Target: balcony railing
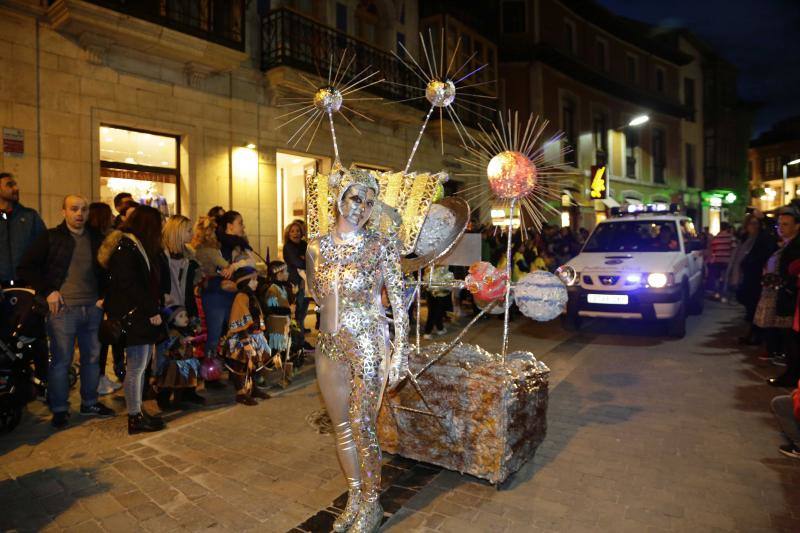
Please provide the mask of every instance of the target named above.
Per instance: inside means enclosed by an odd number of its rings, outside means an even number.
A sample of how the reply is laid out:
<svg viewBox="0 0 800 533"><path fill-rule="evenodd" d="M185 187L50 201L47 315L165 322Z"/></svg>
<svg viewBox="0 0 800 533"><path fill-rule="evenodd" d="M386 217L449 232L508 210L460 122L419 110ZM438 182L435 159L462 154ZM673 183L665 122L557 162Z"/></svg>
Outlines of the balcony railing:
<svg viewBox="0 0 800 533"><path fill-rule="evenodd" d="M368 67L380 71L380 76L391 83L380 83L367 88L369 92L393 101L407 100L405 104L427 110L430 105L422 96L423 85L420 79L403 65L394 55L288 9L280 8L271 11L264 16L262 22L262 70L266 71L281 66L288 66L326 78L330 69L335 72L344 51L356 55L348 72L352 75ZM484 110L458 114L466 125L475 126L477 119L474 113L492 115ZM462 102L463 106L471 107L468 102Z"/></svg>
<svg viewBox="0 0 800 533"><path fill-rule="evenodd" d="M245 0L85 0L90 3L182 32L210 42L241 51L245 50ZM53 5L57 0L49 0L49 4Z"/></svg>

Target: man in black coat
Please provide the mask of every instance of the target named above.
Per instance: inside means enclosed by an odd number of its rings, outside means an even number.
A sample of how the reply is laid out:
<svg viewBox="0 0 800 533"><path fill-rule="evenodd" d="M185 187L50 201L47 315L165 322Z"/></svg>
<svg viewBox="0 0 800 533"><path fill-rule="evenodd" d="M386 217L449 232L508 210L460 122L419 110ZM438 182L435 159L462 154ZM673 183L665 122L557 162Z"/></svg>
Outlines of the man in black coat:
<svg viewBox="0 0 800 533"><path fill-rule="evenodd" d="M74 357L74 346L77 339L80 354L81 416L114 417L114 411L98 402L99 360L100 345L98 331L103 316L101 296L105 277L97 260L97 253L103 238L87 226L88 201L81 196L69 195L63 201L64 222L41 234L25 254L17 270L17 277L47 300L49 311L47 326L51 355L48 377L48 401L53 414L52 425L59 429L67 426L69 418L69 395L68 371Z"/></svg>
<svg viewBox="0 0 800 533"><path fill-rule="evenodd" d="M789 275L789 265L800 258L800 212L791 206L781 210L778 217L779 233L782 237L790 239L784 246L778 265L778 273L782 280L782 285L776 300L776 315L781 316L792 316L796 313L797 299L797 276ZM800 376L800 358L798 338L798 333L789 329L790 337L786 372L781 375L767 380L770 385L786 387L795 387Z"/></svg>

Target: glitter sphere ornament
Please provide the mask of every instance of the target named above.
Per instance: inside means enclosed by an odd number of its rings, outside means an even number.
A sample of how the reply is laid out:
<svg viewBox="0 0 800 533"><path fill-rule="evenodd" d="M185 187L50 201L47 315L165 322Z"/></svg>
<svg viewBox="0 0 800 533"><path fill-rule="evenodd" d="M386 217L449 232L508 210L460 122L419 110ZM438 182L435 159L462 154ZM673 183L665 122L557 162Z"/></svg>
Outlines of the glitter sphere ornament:
<svg viewBox="0 0 800 533"><path fill-rule="evenodd" d="M551 273L542 271L535 271L525 275L514 286L514 300L521 312L526 316L537 321L548 321L557 317L565 311L568 295L566 287L557 276Z"/></svg>
<svg viewBox="0 0 800 533"><path fill-rule="evenodd" d="M316 108L326 113L339 111L343 102L343 96L339 90L331 86L325 86L318 89L314 95L313 102Z"/></svg>
<svg viewBox="0 0 800 533"><path fill-rule="evenodd" d="M507 199L517 199L529 194L534 190L537 180L537 169L533 162L521 152L513 151L503 151L491 158L487 167L487 176L491 190L498 198Z"/></svg>
<svg viewBox="0 0 800 533"><path fill-rule="evenodd" d="M437 79L433 79L427 83L425 91L425 97L435 107L443 108L448 106L453 103L456 95L456 89L454 83L450 80L442 81Z"/></svg>
<svg viewBox="0 0 800 533"><path fill-rule="evenodd" d="M466 288L473 294L473 298L477 306L482 309L488 305L493 301L500 300L498 304L490 311L490 314L499 314L504 312L505 290L506 283L508 279L505 271L499 270L489 263L481 261L475 263L469 268L469 272L465 279Z"/></svg>

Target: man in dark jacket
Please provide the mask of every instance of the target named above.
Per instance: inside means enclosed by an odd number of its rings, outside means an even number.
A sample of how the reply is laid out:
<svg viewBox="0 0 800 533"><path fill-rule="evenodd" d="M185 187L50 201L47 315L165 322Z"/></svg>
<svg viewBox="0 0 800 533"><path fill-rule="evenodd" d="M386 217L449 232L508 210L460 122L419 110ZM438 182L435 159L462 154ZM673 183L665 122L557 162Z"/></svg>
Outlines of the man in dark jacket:
<svg viewBox="0 0 800 533"><path fill-rule="evenodd" d="M782 280L782 284L777 296L776 305L776 316L793 316L796 310L797 302L797 277L790 274L789 265L800 258L800 212L793 207L786 207L779 212L778 219L779 234L786 240L778 263L778 273ZM782 387L795 387L800 376L800 354L798 348L797 335L789 329L788 341L787 368L782 375L766 380L770 385Z"/></svg>
<svg viewBox="0 0 800 533"><path fill-rule="evenodd" d="M80 351L81 416L114 416L114 411L98 402L99 360L100 345L98 331L103 314L100 296L103 292L104 275L97 261L97 253L103 238L87 226L88 201L81 196L69 195L63 201L64 220L60 225L45 232L34 242L23 258L17 270L17 278L35 289L37 294L46 298L50 312L47 325L51 356L48 378L48 397L50 408L53 413L52 425L57 428L66 427L69 417L68 386L68 370L72 362L76 338Z"/></svg>
<svg viewBox="0 0 800 533"><path fill-rule="evenodd" d="M2 171L0 175L0 284L6 284L14 280L15 271L23 255L31 244L46 228L40 216L35 210L26 207L19 203L19 187L13 175Z"/></svg>

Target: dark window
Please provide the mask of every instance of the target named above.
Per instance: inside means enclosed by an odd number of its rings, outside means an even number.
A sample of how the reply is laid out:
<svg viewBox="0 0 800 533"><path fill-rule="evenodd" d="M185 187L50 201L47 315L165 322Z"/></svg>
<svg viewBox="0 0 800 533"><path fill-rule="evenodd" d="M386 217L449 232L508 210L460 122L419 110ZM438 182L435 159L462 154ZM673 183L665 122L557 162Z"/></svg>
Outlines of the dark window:
<svg viewBox="0 0 800 533"><path fill-rule="evenodd" d="M575 31L574 24L570 21L565 21L564 28L565 47L570 53L575 54L576 52Z"/></svg>
<svg viewBox="0 0 800 533"><path fill-rule="evenodd" d="M694 145L690 143L686 143L685 146L686 181L687 187L694 187L696 183L695 166L696 166L695 157L695 149Z"/></svg>
<svg viewBox="0 0 800 533"><path fill-rule="evenodd" d="M665 78L665 74L663 69L657 67L655 71L656 85L656 90L662 93L664 92Z"/></svg>
<svg viewBox="0 0 800 533"><path fill-rule="evenodd" d="M639 136L638 131L634 128L628 128L625 134L626 146L626 177L634 179L636 178L637 170L636 149L639 143Z"/></svg>
<svg viewBox="0 0 800 533"><path fill-rule="evenodd" d="M607 43L601 40L597 40L596 44L597 54L597 63L599 68L605 71L609 70L608 69L608 64Z"/></svg>
<svg viewBox="0 0 800 533"><path fill-rule="evenodd" d="M342 32L347 33L347 25L348 19L347 6L337 1L336 6L336 29Z"/></svg>
<svg viewBox="0 0 800 533"><path fill-rule="evenodd" d="M626 59L628 81L634 83L638 82L638 62L635 56L628 55Z"/></svg>
<svg viewBox="0 0 800 533"><path fill-rule="evenodd" d="M776 179L778 176L778 161L776 157L767 157L764 161L764 178L767 180Z"/></svg>
<svg viewBox="0 0 800 533"><path fill-rule="evenodd" d="M684 103L686 107L688 107L691 113L689 121L694 121L695 119L696 104L695 101L695 80L691 78L684 78Z"/></svg>
<svg viewBox="0 0 800 533"><path fill-rule="evenodd" d="M562 107L562 125L564 133L564 140L569 150L564 156L564 162L568 164L576 165L577 159L577 143L576 120L576 104L570 99L564 99Z"/></svg>
<svg viewBox="0 0 800 533"><path fill-rule="evenodd" d="M400 8L399 21L402 24L406 23L405 22L405 2L401 2Z"/></svg>
<svg viewBox="0 0 800 533"><path fill-rule="evenodd" d="M401 45L405 46L406 43L405 38L405 34L401 32L397 32L397 40L398 44L397 46L397 50L398 56L402 51Z"/></svg>
<svg viewBox="0 0 800 533"><path fill-rule="evenodd" d="M521 33L525 32L525 1L506 1L502 3L502 27L504 33Z"/></svg>
<svg viewBox="0 0 800 533"><path fill-rule="evenodd" d="M663 130L659 129L652 129L652 153L654 174L653 179L655 183L665 183L665 168L666 164L665 149L665 135Z"/></svg>
<svg viewBox="0 0 800 533"><path fill-rule="evenodd" d="M606 164L608 159L608 152L607 141L608 135L607 131L608 123L607 116L603 113L595 113L593 117L593 138L596 155L595 158L595 164L598 166L602 166Z"/></svg>

